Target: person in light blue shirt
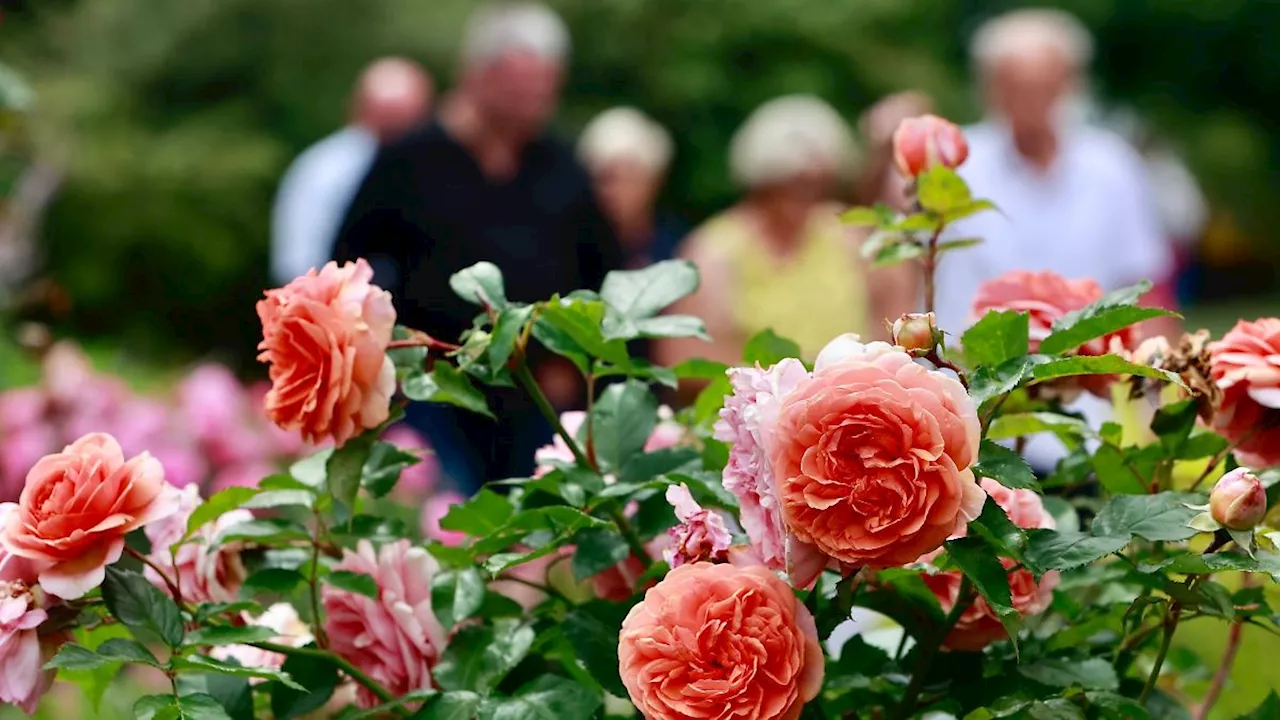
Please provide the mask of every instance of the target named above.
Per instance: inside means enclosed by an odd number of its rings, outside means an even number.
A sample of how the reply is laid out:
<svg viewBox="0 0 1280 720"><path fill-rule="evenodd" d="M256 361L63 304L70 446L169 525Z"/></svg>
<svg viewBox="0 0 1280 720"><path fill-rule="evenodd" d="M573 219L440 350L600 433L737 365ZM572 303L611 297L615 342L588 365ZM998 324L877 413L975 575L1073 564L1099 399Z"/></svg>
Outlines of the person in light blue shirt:
<svg viewBox="0 0 1280 720"><path fill-rule="evenodd" d="M345 213L374 159L381 144L397 138L427 119L431 106L432 80L425 70L411 61L399 58L384 58L373 63L362 72L353 97L351 121L347 126L312 145L296 158L283 177L273 208L271 234L271 275L277 283L283 284L327 262ZM380 282L390 282L385 276L398 270L379 258L370 258Z"/></svg>

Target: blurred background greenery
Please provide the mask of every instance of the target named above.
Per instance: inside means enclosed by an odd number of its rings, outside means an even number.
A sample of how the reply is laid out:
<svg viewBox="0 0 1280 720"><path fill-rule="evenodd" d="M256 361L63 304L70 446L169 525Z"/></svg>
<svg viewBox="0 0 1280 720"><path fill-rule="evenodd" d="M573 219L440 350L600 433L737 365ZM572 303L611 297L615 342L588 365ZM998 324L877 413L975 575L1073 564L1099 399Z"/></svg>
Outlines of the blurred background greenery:
<svg viewBox="0 0 1280 720"><path fill-rule="evenodd" d="M216 352L243 368L250 365L257 332L252 303L265 282L268 213L277 179L295 153L342 124L349 85L359 68L374 56L395 52L421 60L447 87L461 24L474 0L109 0L1 0L6 13L0 31L4 61L27 77L38 97L29 126L32 152L64 173L40 236L44 275L59 289L58 302L36 302L38 316L78 335L122 336L135 354L171 356L174 339L190 355ZM571 133L598 110L617 103L637 104L674 129L679 151L667 190L668 204L693 223L728 203L734 194L723 159L729 135L754 106L780 93L808 91L830 100L852 120L873 101L895 89L915 87L934 95L945 114L969 122L978 115L965 49L969 34L984 18L1024 3L994 0L552 0L572 27L575 49L561 125ZM1264 0L1073 0L1056 3L1077 13L1097 35L1096 92L1106 105L1133 107L1183 152L1213 203L1216 219L1204 261L1231 279L1229 290L1265 294L1274 286L1276 239L1270 231L1280 196L1276 88L1280 82L1280 3Z"/></svg>

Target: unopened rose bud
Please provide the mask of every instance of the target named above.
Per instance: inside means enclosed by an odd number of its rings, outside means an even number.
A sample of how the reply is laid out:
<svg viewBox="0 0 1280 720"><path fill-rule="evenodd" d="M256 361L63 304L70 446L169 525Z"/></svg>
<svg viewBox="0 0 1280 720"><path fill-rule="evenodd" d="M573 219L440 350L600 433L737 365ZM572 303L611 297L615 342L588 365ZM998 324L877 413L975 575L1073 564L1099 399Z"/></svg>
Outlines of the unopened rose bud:
<svg viewBox="0 0 1280 720"><path fill-rule="evenodd" d="M937 328L934 314L909 313L904 315L894 322L891 329L894 344L899 346L915 354L929 354L941 342L941 333Z"/></svg>
<svg viewBox="0 0 1280 720"><path fill-rule="evenodd" d="M1214 520L1226 528L1236 530L1250 530L1261 522L1266 514L1267 506L1266 492L1260 480L1245 468L1238 468L1223 476L1214 487L1210 496L1210 512Z"/></svg>
<svg viewBox="0 0 1280 720"><path fill-rule="evenodd" d="M901 121L893 136L894 161L900 173L906 178L914 178L934 166L942 166L953 169L961 165L968 157L968 145L963 132L954 123L933 115L923 115Z"/></svg>

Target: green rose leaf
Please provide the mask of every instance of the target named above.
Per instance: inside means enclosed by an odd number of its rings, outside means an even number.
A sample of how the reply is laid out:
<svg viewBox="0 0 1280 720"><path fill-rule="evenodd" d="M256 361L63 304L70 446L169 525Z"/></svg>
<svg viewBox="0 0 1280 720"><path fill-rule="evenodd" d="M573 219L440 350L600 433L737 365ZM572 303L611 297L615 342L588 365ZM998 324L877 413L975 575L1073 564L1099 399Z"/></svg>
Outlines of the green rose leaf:
<svg viewBox="0 0 1280 720"><path fill-rule="evenodd" d="M571 564L575 579L582 581L612 567L626 559L630 554L630 549L625 539L613 529L590 529L577 534L574 541L575 548Z"/></svg>
<svg viewBox="0 0 1280 720"><path fill-rule="evenodd" d="M987 440L996 441L1010 439L1045 432L1053 433L1070 448L1078 447L1084 438L1095 434L1088 424L1077 418L1048 412L1028 412L1004 414L994 419L988 429Z"/></svg>
<svg viewBox="0 0 1280 720"><path fill-rule="evenodd" d="M216 493L195 507L188 520L187 527L183 540L187 539L206 524L216 519L227 512L239 508L262 491L257 488L237 487L230 487Z"/></svg>
<svg viewBox="0 0 1280 720"><path fill-rule="evenodd" d="M982 199L972 201L962 207L956 208L947 212L944 217L945 221L949 224L976 214L990 210L998 210L997 206L990 200Z"/></svg>
<svg viewBox="0 0 1280 720"><path fill-rule="evenodd" d="M519 306L505 309L500 312L493 327L487 353L489 366L496 368L503 368L514 351L518 337L534 311L533 306Z"/></svg>
<svg viewBox="0 0 1280 720"><path fill-rule="evenodd" d="M1016 389L1032 378L1037 368L1050 361L1044 355L1030 355L1007 360L994 367L981 365L970 377L970 394L979 407L985 409L989 402Z"/></svg>
<svg viewBox="0 0 1280 720"><path fill-rule="evenodd" d="M485 305L499 311L505 309L508 304L505 294L503 277L500 269L491 262L482 261L455 273L450 277L449 283L454 292L464 300L477 305Z"/></svg>
<svg viewBox="0 0 1280 720"><path fill-rule="evenodd" d="M437 362L430 372L419 371L411 372L401 384L405 396L412 400L448 404L489 417L494 417L489 408L484 394L472 384L468 376L452 365L444 362Z"/></svg>
<svg viewBox="0 0 1280 720"><path fill-rule="evenodd" d="M486 587L479 571L472 567L438 573L432 578L432 606L442 626L447 630L477 613L484 603Z"/></svg>
<svg viewBox="0 0 1280 720"><path fill-rule="evenodd" d="M347 508L353 508L361 485L363 469L369 457L377 434L372 431L366 431L352 438L335 450L326 463L327 487L335 499Z"/></svg>
<svg viewBox="0 0 1280 720"><path fill-rule="evenodd" d="M219 701L212 696L202 693L195 693L180 696L176 699L179 716L183 720L233 720Z"/></svg>
<svg viewBox="0 0 1280 720"><path fill-rule="evenodd" d="M1018 672L1025 677L1041 684L1061 688L1077 686L1090 690L1103 690L1114 691L1119 688L1119 681L1112 663L1102 658L1075 659L1045 658L1033 663L1018 666Z"/></svg>
<svg viewBox="0 0 1280 720"><path fill-rule="evenodd" d="M1039 491L1040 487L1031 468L1023 458L1015 451L985 439L981 444L979 460L972 468L978 476L994 479L1005 487L1016 489L1027 489Z"/></svg>
<svg viewBox="0 0 1280 720"><path fill-rule="evenodd" d="M245 579L241 591L241 596L251 596L256 592L264 592L285 594L290 592L299 585L306 582L306 578L296 570L285 568L273 567L259 570Z"/></svg>
<svg viewBox="0 0 1280 720"><path fill-rule="evenodd" d="M466 533L475 537L485 537L504 526L515 513L515 509L507 499L487 489L483 489L468 501L452 506L440 523L443 529Z"/></svg>
<svg viewBox="0 0 1280 720"><path fill-rule="evenodd" d="M624 465L617 475L620 483L643 482L668 473L684 470L690 471L700 469L698 463L700 456L696 449L688 447L671 447L657 450L652 452L633 455Z"/></svg>
<svg viewBox="0 0 1280 720"><path fill-rule="evenodd" d="M341 570L337 570L323 576L323 582L336 588L366 596L374 599L378 598L379 590L376 580L371 575Z"/></svg>
<svg viewBox="0 0 1280 720"><path fill-rule="evenodd" d="M484 720L564 720L568 718L591 718L602 704L601 695L566 678L550 675L545 675L519 689L514 697L490 700L485 703Z"/></svg>
<svg viewBox="0 0 1280 720"><path fill-rule="evenodd" d="M533 628L514 618L500 618L491 625L463 627L454 635L434 671L435 679L440 688L446 691L467 690L487 695L528 653L536 636Z"/></svg>
<svg viewBox="0 0 1280 720"><path fill-rule="evenodd" d="M759 364L762 368L767 368L787 358L798 358L800 354L800 347L796 342L778 335L771 329L764 329L749 339L744 348L743 359L746 365Z"/></svg>
<svg viewBox="0 0 1280 720"><path fill-rule="evenodd" d="M301 689L281 682L272 683L270 687L270 703L272 714L278 720L288 720L306 715L323 707L332 695L339 681L338 668L326 659L307 655L289 655L280 670L296 680Z"/></svg>
<svg viewBox="0 0 1280 720"><path fill-rule="evenodd" d="M272 640L277 634L273 629L261 626L246 625L244 626L205 626L194 629L187 635L186 642L187 646L211 646L237 644L245 644Z"/></svg>
<svg viewBox="0 0 1280 720"><path fill-rule="evenodd" d="M573 608L565 618L563 625L564 633L575 652L593 678L609 693L619 697L626 697L627 693L619 676L618 637L625 610L622 606L600 601L594 602Z"/></svg>
<svg viewBox="0 0 1280 720"><path fill-rule="evenodd" d="M1100 483L1110 493L1116 495L1129 494L1144 495L1150 490L1143 481L1144 476L1135 465L1129 451L1110 444L1102 444L1089 460Z"/></svg>
<svg viewBox="0 0 1280 720"><path fill-rule="evenodd" d="M642 450L657 420L657 400L645 384L633 379L607 387L597 400L590 418L596 459L606 468L617 470L623 467L631 458Z"/></svg>
<svg viewBox="0 0 1280 720"><path fill-rule="evenodd" d="M863 227L879 227L894 222L896 213L886 205L879 204L875 207L856 207L846 210L840 215L840 219L843 223Z"/></svg>
<svg viewBox="0 0 1280 720"><path fill-rule="evenodd" d="M145 642L159 639L172 648L177 648L182 644L184 633L183 623L179 609L172 599L153 585L139 573L108 566L102 588L103 599L111 615L127 627L137 637Z"/></svg>
<svg viewBox="0 0 1280 720"><path fill-rule="evenodd" d="M1092 562L1123 549L1128 543L1128 537L1100 536L1088 535L1076 532L1064 532L1042 529L1028 530L1028 546L1025 555L1028 564L1044 570L1070 570Z"/></svg>
<svg viewBox="0 0 1280 720"><path fill-rule="evenodd" d="M920 257L925 254L925 249L915 243L902 239L885 241L877 247L871 257L873 267L877 269L893 266L905 261Z"/></svg>
<svg viewBox="0 0 1280 720"><path fill-rule="evenodd" d="M482 698L476 693L468 691L453 691L439 694L433 697L419 713L413 716L414 720L475 720L481 704Z"/></svg>
<svg viewBox="0 0 1280 720"><path fill-rule="evenodd" d="M714 380L725 376L730 366L720 362L699 358L693 358L684 361L672 368L678 379L695 379Z"/></svg>
<svg viewBox="0 0 1280 720"><path fill-rule="evenodd" d="M666 260L640 270L614 271L607 274L601 287L600 296L610 309L627 318L635 320L653 317L666 307L697 290L699 279L696 267L688 260Z"/></svg>
<svg viewBox="0 0 1280 720"><path fill-rule="evenodd" d="M961 340L966 358L972 366L997 366L1008 361L1028 354L1029 315L1013 311L989 311L964 333Z"/></svg>
<svg viewBox="0 0 1280 720"><path fill-rule="evenodd" d="M679 338L694 337L706 340L711 340L706 331L705 324L702 319L689 315L664 315L656 317L634 320L635 337L650 338Z"/></svg>
<svg viewBox="0 0 1280 720"><path fill-rule="evenodd" d="M992 498L986 498L979 517L971 521L968 526L971 534L984 540L999 553L1019 560L1027 542L1025 531L1013 523L1002 508Z"/></svg>
<svg viewBox="0 0 1280 720"><path fill-rule="evenodd" d="M136 720L181 720L181 715L176 702L176 698L171 694L157 694L140 697L134 704L133 710Z"/></svg>
<svg viewBox="0 0 1280 720"><path fill-rule="evenodd" d="M973 199L969 188L963 179L952 169L936 164L918 176L917 183L917 198L921 206L926 210L944 216L959 210L971 207Z"/></svg>
<svg viewBox="0 0 1280 720"><path fill-rule="evenodd" d="M952 560L973 584L975 588L997 616L1008 632L1010 638L1016 645L1017 632L1020 625L1020 615L1013 607L1007 571L994 551L983 538L966 537L947 542L946 547Z"/></svg>
<svg viewBox="0 0 1280 720"><path fill-rule="evenodd" d="M1151 541L1176 541L1188 539L1199 532L1187 525L1200 511L1189 509L1187 505L1203 504L1205 500L1202 495L1184 493L1165 492L1153 495L1119 495L1111 498L1098 513L1091 528L1094 535L1127 538L1135 535Z"/></svg>
<svg viewBox="0 0 1280 720"><path fill-rule="evenodd" d="M296 522L282 518L270 518L243 522L229 527L216 538L214 545L222 544L236 540L247 540L266 545L298 540L310 540L310 535L306 528Z"/></svg>
<svg viewBox="0 0 1280 720"><path fill-rule="evenodd" d="M1259 706L1249 713L1240 716L1237 720L1272 720L1275 718L1280 718L1280 697L1273 689Z"/></svg>
<svg viewBox="0 0 1280 720"><path fill-rule="evenodd" d="M1042 342L1040 352L1047 354L1059 354L1076 348L1089 341L1120 330L1138 322L1155 317L1177 315L1172 312L1157 308L1143 308L1136 305L1142 295L1151 289L1151 282L1144 282L1116 290L1083 308L1066 314L1054 322L1051 335Z"/></svg>
<svg viewBox="0 0 1280 720"><path fill-rule="evenodd" d="M62 669L78 671L88 671L119 662L75 643L66 643L60 647L56 655L44 665L44 669Z"/></svg>
<svg viewBox="0 0 1280 720"><path fill-rule="evenodd" d="M178 676L177 681L179 696L186 696L200 694L213 698L233 720L254 720L254 707L252 690L248 679L215 674L188 674Z"/></svg>
<svg viewBox="0 0 1280 720"><path fill-rule="evenodd" d="M291 689L299 691L303 690L303 686L293 679L288 671L262 667L245 667L233 662L225 661L203 655L194 654L172 658L171 665L175 671L212 673L245 678L260 678L273 681Z"/></svg>
<svg viewBox="0 0 1280 720"><path fill-rule="evenodd" d="M1131 362L1116 355L1103 355L1099 356L1078 356L1052 359L1037 365L1032 372L1035 381L1040 382L1079 375L1116 374L1132 374L1166 381L1185 387L1180 377L1175 373Z"/></svg>
<svg viewBox="0 0 1280 720"><path fill-rule="evenodd" d="M392 443L378 441L373 444L361 472L360 484L374 497L383 497L393 490L404 470L423 461L418 456L400 449Z"/></svg>

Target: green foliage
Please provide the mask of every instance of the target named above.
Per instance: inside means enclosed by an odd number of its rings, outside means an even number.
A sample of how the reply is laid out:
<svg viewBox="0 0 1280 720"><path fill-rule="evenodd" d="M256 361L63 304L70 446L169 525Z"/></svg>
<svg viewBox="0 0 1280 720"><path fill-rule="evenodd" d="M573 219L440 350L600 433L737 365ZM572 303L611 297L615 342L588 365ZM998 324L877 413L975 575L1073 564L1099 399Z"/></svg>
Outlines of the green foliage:
<svg viewBox="0 0 1280 720"><path fill-rule="evenodd" d="M183 643L184 631L180 612L175 602L138 573L109 566L102 587L102 595L109 611L137 637L145 642L159 640L174 649Z"/></svg>

